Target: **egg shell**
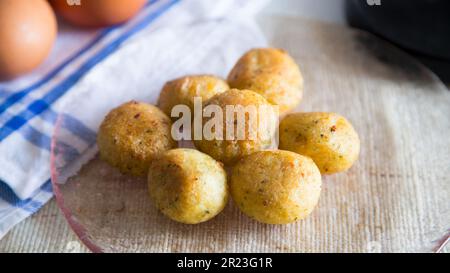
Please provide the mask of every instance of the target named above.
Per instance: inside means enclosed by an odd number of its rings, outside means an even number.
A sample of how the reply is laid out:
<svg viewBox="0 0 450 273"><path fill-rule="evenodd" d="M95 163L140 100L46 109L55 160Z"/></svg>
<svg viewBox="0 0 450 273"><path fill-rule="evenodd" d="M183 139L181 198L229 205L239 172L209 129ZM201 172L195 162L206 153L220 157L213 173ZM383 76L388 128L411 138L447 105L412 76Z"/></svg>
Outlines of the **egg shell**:
<svg viewBox="0 0 450 273"><path fill-rule="evenodd" d="M59 0L50 0L50 2L56 11L58 15L62 16L67 21L75 25L83 27L102 27L109 26L126 22L128 20L138 13L139 11L147 2L146 0L110 0L80 1L79 4L75 1Z"/></svg>
<svg viewBox="0 0 450 273"><path fill-rule="evenodd" d="M31 71L41 64L46 58L50 52L55 40L57 32L57 22L53 11L47 1L43 0L0 0L0 80L8 80Z"/></svg>

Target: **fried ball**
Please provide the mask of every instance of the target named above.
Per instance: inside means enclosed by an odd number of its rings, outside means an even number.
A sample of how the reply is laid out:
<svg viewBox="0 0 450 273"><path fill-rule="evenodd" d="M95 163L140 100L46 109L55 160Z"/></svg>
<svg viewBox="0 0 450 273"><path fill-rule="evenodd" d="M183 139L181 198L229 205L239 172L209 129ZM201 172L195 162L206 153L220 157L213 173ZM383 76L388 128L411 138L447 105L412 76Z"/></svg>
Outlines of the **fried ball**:
<svg viewBox="0 0 450 273"><path fill-rule="evenodd" d="M164 214L173 220L188 224L196 224L209 220L214 217L222 211L228 201L228 194L227 175L221 164L209 156L193 149L175 149L167 152L160 158L151 163L148 176L149 193L151 198L159 210Z"/></svg>
<svg viewBox="0 0 450 273"><path fill-rule="evenodd" d="M172 108L177 105L187 105L193 113L194 107L194 97L201 97L203 102L205 102L217 94L229 90L229 87L226 81L217 77L210 75L198 75L194 76L186 76L167 82L162 89L158 102L158 106L169 116L171 115Z"/></svg>
<svg viewBox="0 0 450 273"><path fill-rule="evenodd" d="M270 48L260 48L251 50L241 57L228 76L228 82L231 88L246 89L252 90L262 95L271 103L280 107L280 113L282 114L295 108L301 101L303 94L303 78L298 66L285 50Z"/></svg>
<svg viewBox="0 0 450 273"><path fill-rule="evenodd" d="M343 117L334 113L294 113L285 117L280 124L280 149L288 150L311 157L319 168L322 174L331 174L344 171L350 168L357 159L359 155L360 147L360 141L358 135L350 123Z"/></svg>
<svg viewBox="0 0 450 273"><path fill-rule="evenodd" d="M132 101L124 104L112 110L105 118L100 127L97 138L97 142L101 158L111 165L118 168L122 173L129 174L136 176L144 176L147 174L150 161L160 154L170 149L174 148L178 144L171 138L171 120L160 110L154 106L139 102Z"/></svg>
<svg viewBox="0 0 450 273"><path fill-rule="evenodd" d="M222 126L213 127L211 135L207 136L204 132L200 141L194 134L194 144L201 151L226 164L232 164L241 158L254 152L266 149L271 146L276 129L278 118L277 112L273 110L272 105L265 100L264 97L250 90L243 90L231 89L214 97L207 103L203 109L203 129L206 129L208 123L217 116L207 117L208 106L218 107L223 114L223 119ZM230 107L234 107L234 115Z"/></svg>
<svg viewBox="0 0 450 273"><path fill-rule="evenodd" d="M257 152L246 157L233 167L230 184L230 191L233 199L242 212L254 219L261 222L269 224L285 224L294 222L298 220L303 219L311 213L318 202L321 190L321 178L320 171L310 158L288 151L277 150L275 151L265 151Z"/></svg>

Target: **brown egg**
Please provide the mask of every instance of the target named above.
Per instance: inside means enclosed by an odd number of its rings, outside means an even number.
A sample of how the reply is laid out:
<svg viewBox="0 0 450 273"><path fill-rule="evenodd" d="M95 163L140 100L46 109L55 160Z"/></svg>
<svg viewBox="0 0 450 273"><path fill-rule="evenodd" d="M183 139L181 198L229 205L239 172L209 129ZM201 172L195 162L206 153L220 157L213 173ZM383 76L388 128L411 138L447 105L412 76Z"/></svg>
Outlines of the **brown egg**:
<svg viewBox="0 0 450 273"><path fill-rule="evenodd" d="M65 0L50 0L50 2L58 14L71 23L83 27L101 27L108 26L125 22L132 17L146 4L147 0L99 0L79 1L73 0L69 1Z"/></svg>
<svg viewBox="0 0 450 273"><path fill-rule="evenodd" d="M0 0L0 80L10 79L22 74L29 72L43 62L49 53L56 37L57 29L57 25L55 16L49 4L44 0Z"/></svg>

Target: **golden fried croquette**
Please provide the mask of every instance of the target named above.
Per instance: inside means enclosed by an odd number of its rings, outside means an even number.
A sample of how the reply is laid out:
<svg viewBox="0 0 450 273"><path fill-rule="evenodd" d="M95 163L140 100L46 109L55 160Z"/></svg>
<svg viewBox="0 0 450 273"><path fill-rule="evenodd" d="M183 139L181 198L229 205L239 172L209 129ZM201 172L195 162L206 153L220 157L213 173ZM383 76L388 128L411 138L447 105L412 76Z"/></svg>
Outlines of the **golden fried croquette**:
<svg viewBox="0 0 450 273"><path fill-rule="evenodd" d="M318 202L321 190L321 178L320 171L310 158L289 151L278 150L274 151L263 151L254 153L242 159L233 167L230 182L230 192L233 199L242 212L254 219L261 222L271 224L284 224L291 223L304 218L310 214Z"/></svg>
<svg viewBox="0 0 450 273"><path fill-rule="evenodd" d="M193 113L194 101L194 97L200 97L204 103L212 97L229 89L229 87L226 81L220 78L210 75L195 75L191 76L186 76L167 82L162 89L158 102L158 107L162 109L170 118L172 109L175 105L187 105Z"/></svg>
<svg viewBox="0 0 450 273"><path fill-rule="evenodd" d="M171 137L171 120L160 110L154 106L144 103L132 101L124 104L112 110L105 118L100 127L97 138L97 143L101 158L111 165L118 168L122 173L129 174L136 176L144 176L147 174L150 161L160 154L170 149L175 148L177 144Z"/></svg>
<svg viewBox="0 0 450 273"><path fill-rule="evenodd" d="M259 48L250 50L241 57L229 74L228 78L228 82L231 88L244 89L252 90L264 96L268 102L280 106L280 114L286 113L296 107L301 101L303 94L303 78L298 66L293 59L289 56L287 52L281 49L269 48Z"/></svg>
<svg viewBox="0 0 450 273"><path fill-rule="evenodd" d="M211 136L203 135L201 140L196 140L194 135L194 145L201 151L226 164L233 164L242 157L250 154L254 152L269 148L272 143L278 121L278 113L272 109L273 106L266 101L263 96L249 90L243 90L231 89L214 97L205 105L203 115L203 126L211 119L204 116L208 106L218 106L223 113L223 127L215 128ZM235 107L236 112L243 114L245 118L240 121L239 114L233 115L227 114L227 106ZM253 109L256 111L249 111L245 113L245 109ZM228 131L228 127L233 128ZM232 136L227 139L227 135Z"/></svg>
<svg viewBox="0 0 450 273"><path fill-rule="evenodd" d="M159 210L168 217L176 221L188 224L195 224L209 220L221 212L227 203L228 199L228 189L226 173L221 164L209 156L193 149L175 149L167 152L157 160L153 161L150 166L148 177L149 193L151 198Z"/></svg>
<svg viewBox="0 0 450 273"><path fill-rule="evenodd" d="M334 113L293 113L285 117L280 124L280 149L288 150L311 157L319 168L322 174L331 174L344 171L350 168L357 159L359 155L360 147L360 141L358 135L350 123L343 117Z"/></svg>

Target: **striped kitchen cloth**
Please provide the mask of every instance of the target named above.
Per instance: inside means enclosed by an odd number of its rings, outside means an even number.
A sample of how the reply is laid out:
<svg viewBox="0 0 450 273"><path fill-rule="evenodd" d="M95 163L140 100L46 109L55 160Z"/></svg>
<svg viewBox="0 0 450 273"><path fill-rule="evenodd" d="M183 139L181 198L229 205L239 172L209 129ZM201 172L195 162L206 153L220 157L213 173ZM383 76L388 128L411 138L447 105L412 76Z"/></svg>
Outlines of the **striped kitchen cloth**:
<svg viewBox="0 0 450 273"><path fill-rule="evenodd" d="M37 211L53 196L50 178L50 153L55 122L62 119L57 128L68 137L59 139L57 145L68 151L65 161L69 163L82 156L95 147L96 131L105 114L113 107L132 99L155 103L162 85L168 80L187 74L214 74L224 77L240 55L251 48L266 46L265 39L254 21L254 15L266 4L265 0L155 0L149 2L137 16L125 24L98 30L82 30L60 23L58 39L48 60L38 69L31 74L13 81L0 83L0 239L17 223Z"/></svg>

